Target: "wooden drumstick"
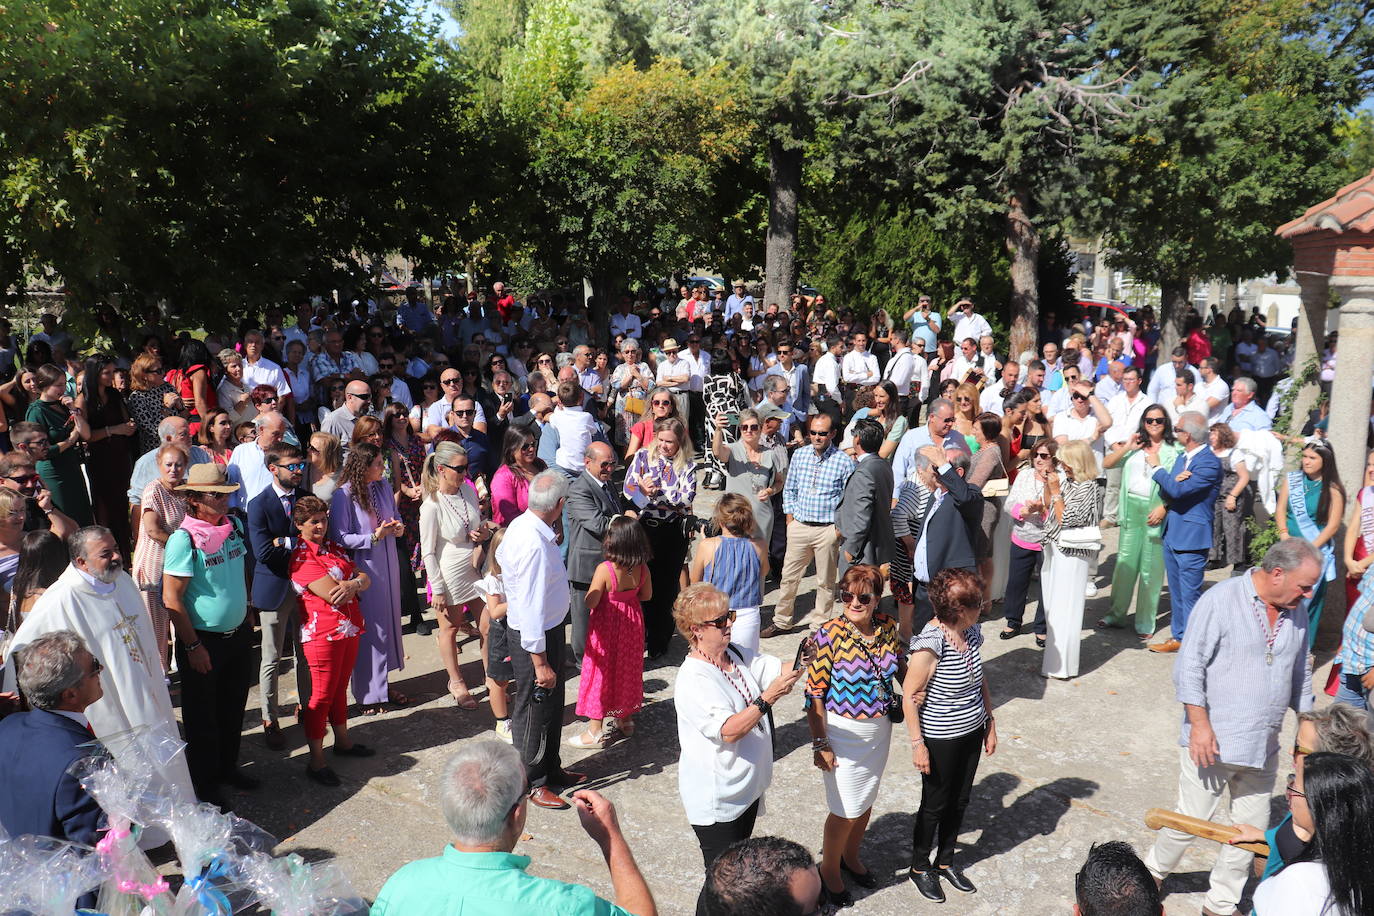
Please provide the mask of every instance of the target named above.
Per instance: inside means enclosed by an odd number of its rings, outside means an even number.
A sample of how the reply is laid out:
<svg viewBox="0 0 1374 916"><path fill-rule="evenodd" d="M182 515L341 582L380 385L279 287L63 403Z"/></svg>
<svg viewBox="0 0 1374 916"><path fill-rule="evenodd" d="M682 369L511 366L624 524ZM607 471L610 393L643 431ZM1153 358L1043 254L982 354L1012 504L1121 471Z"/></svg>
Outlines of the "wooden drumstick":
<svg viewBox="0 0 1374 916"><path fill-rule="evenodd" d="M1236 828L1160 808L1153 808L1146 812L1145 824L1152 829L1171 828L1201 838L1225 844L1239 832ZM1256 843L1247 842L1234 845L1260 856L1269 856L1269 850L1267 843Z"/></svg>

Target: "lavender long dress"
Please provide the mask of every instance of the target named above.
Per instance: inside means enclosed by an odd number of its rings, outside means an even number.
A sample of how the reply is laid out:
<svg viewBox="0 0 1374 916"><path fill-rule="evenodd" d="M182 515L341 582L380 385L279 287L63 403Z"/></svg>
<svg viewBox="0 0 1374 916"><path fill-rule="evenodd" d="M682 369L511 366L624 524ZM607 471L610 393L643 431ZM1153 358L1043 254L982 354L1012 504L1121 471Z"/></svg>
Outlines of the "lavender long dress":
<svg viewBox="0 0 1374 916"><path fill-rule="evenodd" d="M370 484L369 494L373 512L369 513L353 501L351 484L335 489L331 502L329 538L351 550L357 569L370 577L372 585L358 596L365 623L352 679L353 695L360 705L374 705L388 702L388 672L404 668L398 553L391 537L372 544L371 535L381 520L399 518L392 491L387 481Z"/></svg>

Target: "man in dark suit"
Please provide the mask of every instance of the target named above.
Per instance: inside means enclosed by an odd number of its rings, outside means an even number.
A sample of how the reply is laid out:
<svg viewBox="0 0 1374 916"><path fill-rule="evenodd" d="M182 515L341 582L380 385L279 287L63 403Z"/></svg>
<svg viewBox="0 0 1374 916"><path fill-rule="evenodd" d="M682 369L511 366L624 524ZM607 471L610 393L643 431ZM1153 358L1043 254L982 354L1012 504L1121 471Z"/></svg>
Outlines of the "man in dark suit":
<svg viewBox="0 0 1374 916"><path fill-rule="evenodd" d="M850 566L860 564L880 566L891 562L895 549L895 539L890 516L893 487L892 466L877 455L885 436L882 426L874 420L864 419L855 424L853 439L856 452L856 467L846 483L836 514L836 526L839 543L838 577L842 577Z"/></svg>
<svg viewBox="0 0 1374 916"><path fill-rule="evenodd" d="M103 810L67 770L80 759L105 754L96 742L83 711L102 697L101 665L87 649L83 640L71 630L56 630L38 637L23 647L18 660L17 684L33 708L30 712L13 714L0 723L0 823L12 837L27 834L53 837L88 845L96 843L105 820Z"/></svg>
<svg viewBox="0 0 1374 916"><path fill-rule="evenodd" d="M279 724L279 680L282 653L288 632L299 624L298 597L290 581L289 563L296 544L297 530L290 517L297 500L308 493L300 488L306 464L299 448L283 442L267 450L264 456L271 479L270 485L248 502L247 527L254 558L251 603L257 609L261 633L261 657L259 681L265 742L270 749L281 750L286 746ZM296 666L300 700L308 698L308 669L298 657Z"/></svg>
<svg viewBox="0 0 1374 916"><path fill-rule="evenodd" d="M977 563L972 532L981 521L983 497L980 490L964 481L969 459L961 450L946 451L936 446L926 446L917 453L914 462L915 471L923 490L915 517L909 520L897 519L897 526L909 540L914 579L912 633L919 633L934 615L927 592L928 584L943 569L976 569Z"/></svg>
<svg viewBox="0 0 1374 916"><path fill-rule="evenodd" d="M1213 543L1213 515L1222 477L1220 461L1207 445L1209 429L1207 419L1202 413L1189 411L1180 415L1174 427L1176 439L1184 450L1171 469L1160 467L1157 455L1144 452L1145 460L1153 467L1152 478L1159 485L1166 507L1162 539L1165 569L1170 588L1171 610L1171 638L1148 646L1153 652L1172 653L1180 649L1189 616L1200 595L1207 559Z"/></svg>
<svg viewBox="0 0 1374 916"><path fill-rule="evenodd" d="M569 490L566 509L568 554L567 565L571 596L572 649L575 662L580 668L590 612L585 603L586 594L597 566L603 561L602 542L611 519L618 514L635 515L632 511L627 512L617 489L611 482L616 466L616 457L611 447L603 442L591 442L586 450L583 473L573 480Z"/></svg>

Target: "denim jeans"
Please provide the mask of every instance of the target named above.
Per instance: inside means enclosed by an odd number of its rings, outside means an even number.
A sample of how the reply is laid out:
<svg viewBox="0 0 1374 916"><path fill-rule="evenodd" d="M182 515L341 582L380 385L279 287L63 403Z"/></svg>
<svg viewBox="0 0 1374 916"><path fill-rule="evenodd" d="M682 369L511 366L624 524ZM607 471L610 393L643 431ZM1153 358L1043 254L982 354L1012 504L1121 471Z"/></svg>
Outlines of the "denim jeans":
<svg viewBox="0 0 1374 916"><path fill-rule="evenodd" d="M1364 687L1361 681L1361 675L1342 672L1335 698L1336 702L1344 703L1356 709L1367 709L1370 690Z"/></svg>

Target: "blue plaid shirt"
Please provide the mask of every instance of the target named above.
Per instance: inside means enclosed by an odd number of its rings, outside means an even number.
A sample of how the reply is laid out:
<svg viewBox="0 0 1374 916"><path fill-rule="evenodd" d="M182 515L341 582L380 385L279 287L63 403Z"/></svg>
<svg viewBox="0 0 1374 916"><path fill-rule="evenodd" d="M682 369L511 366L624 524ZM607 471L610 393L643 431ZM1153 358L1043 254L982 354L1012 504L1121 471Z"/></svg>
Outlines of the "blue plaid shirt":
<svg viewBox="0 0 1374 916"><path fill-rule="evenodd" d="M1363 625L1364 616L1374 601L1374 579L1362 578L1359 595L1349 611L1343 627L1341 648L1336 660L1341 665L1343 674L1362 675L1374 667L1374 634L1366 630Z"/></svg>
<svg viewBox="0 0 1374 916"><path fill-rule="evenodd" d="M839 504L846 482L855 469L855 462L849 456L832 444L819 456L813 446L803 446L794 452L784 486L783 497L784 511L798 520L807 522L833 524L835 509Z"/></svg>

